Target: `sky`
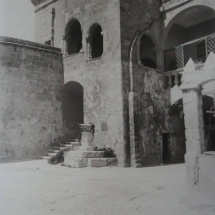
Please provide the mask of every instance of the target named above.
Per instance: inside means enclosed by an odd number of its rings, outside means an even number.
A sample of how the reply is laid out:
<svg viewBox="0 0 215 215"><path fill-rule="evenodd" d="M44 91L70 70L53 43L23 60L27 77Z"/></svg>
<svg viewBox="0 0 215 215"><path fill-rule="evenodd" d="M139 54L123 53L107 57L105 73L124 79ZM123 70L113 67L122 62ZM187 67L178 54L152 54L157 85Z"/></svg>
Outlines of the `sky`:
<svg viewBox="0 0 215 215"><path fill-rule="evenodd" d="M34 12L34 7L30 0L0 0L0 36L4 36L13 37L15 38L27 40L34 41L34 21L35 17Z"/></svg>

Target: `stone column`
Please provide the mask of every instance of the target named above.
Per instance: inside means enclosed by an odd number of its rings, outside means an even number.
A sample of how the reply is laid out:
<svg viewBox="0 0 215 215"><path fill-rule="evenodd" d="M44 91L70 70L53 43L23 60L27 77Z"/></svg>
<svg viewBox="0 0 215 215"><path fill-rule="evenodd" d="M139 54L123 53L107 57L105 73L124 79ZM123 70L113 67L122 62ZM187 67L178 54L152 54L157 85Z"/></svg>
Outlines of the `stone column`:
<svg viewBox="0 0 215 215"><path fill-rule="evenodd" d="M94 151L93 140L94 136L93 138L93 132L92 134L93 129L93 125L91 124L80 124L81 134L82 132L82 138L81 147L79 147L79 150L82 151Z"/></svg>
<svg viewBox="0 0 215 215"><path fill-rule="evenodd" d="M139 132L138 125L139 127L138 116L138 94L133 92L130 92L129 95L129 117L130 135L130 151L131 167L141 167L139 153L139 146L138 137L137 133Z"/></svg>
<svg viewBox="0 0 215 215"><path fill-rule="evenodd" d="M63 55L66 56L66 36L64 35L62 35L63 46L62 49Z"/></svg>
<svg viewBox="0 0 215 215"><path fill-rule="evenodd" d="M192 192L196 190L197 190L199 181L199 156L204 150L204 129L202 109L202 100L201 87L197 87L195 88L182 88L183 94L183 104L185 124L186 144L186 153L185 157L187 172L187 177L188 191Z"/></svg>

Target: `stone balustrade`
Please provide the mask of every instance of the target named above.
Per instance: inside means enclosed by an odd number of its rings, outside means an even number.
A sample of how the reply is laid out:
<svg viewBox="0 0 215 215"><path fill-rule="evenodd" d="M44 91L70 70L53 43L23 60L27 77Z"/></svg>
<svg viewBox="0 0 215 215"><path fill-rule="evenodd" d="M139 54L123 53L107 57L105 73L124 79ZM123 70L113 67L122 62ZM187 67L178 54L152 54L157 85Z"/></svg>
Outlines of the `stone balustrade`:
<svg viewBox="0 0 215 215"><path fill-rule="evenodd" d="M181 79L182 75L181 72L183 72L183 69L179 69L177 70L166 72L165 71L164 78L164 84L165 88L171 88L175 86L176 84L176 86L180 86L181 84Z"/></svg>
<svg viewBox="0 0 215 215"><path fill-rule="evenodd" d="M185 68L180 68L182 69L172 70L174 71L169 71L164 73L164 87L167 88L174 88L172 87L177 86L179 87L182 83L182 76L184 69ZM203 70L204 64L202 63L194 63L196 71L197 70Z"/></svg>

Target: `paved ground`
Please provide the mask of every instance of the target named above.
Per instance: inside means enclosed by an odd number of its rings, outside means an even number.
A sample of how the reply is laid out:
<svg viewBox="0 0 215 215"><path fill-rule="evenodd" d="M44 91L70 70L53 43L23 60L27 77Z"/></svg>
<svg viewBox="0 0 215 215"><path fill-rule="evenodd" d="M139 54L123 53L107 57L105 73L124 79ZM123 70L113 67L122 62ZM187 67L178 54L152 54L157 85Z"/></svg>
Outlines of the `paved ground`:
<svg viewBox="0 0 215 215"><path fill-rule="evenodd" d="M190 197L186 197L185 186L185 165L175 165L137 169L112 167L100 168L71 169L66 167L49 165L46 161L30 161L26 162L5 164L0 164L0 215L98 215L159 215L215 215L215 205L199 203Z"/></svg>

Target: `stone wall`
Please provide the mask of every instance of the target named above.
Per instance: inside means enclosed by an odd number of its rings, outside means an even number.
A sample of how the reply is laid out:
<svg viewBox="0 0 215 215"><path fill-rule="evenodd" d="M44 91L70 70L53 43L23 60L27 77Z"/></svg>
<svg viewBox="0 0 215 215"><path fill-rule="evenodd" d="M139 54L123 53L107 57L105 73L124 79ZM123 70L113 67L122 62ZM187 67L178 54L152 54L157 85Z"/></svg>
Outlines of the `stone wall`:
<svg viewBox="0 0 215 215"><path fill-rule="evenodd" d="M129 113L128 101L130 89L129 64L129 54L131 45L137 31L140 30L147 35L149 35L153 42L157 43L155 45L157 50L158 43L157 42L161 36L161 28L162 24L160 19L157 19L154 23L153 21L159 13L160 1L132 1L126 0L124 1L120 1L121 3L120 12L121 10L121 43L122 49L121 51L122 55L123 89L124 111L124 122L126 133L125 139L127 143L126 148L127 159L130 163L130 151L129 128ZM145 84L151 84L151 79L144 80L145 73L149 70L140 65L139 52L140 41L141 37L138 37L137 41L134 47L132 59L134 67L133 75L134 77L134 92L139 94L139 99L140 111L148 108L145 106L143 107L141 103L143 102L143 97L147 98L147 94L145 94L144 89ZM148 131L147 125L150 124L150 120L147 124L142 124L143 122L140 114L138 116L141 123L140 125L135 121L135 130L146 132ZM146 147L142 145L143 141L140 140L141 133L136 131L136 139L140 148ZM150 102L148 99L146 102L148 107L151 106ZM142 152L140 152L140 158L142 165ZM151 27L147 28L150 22L152 23ZM157 135L151 131L151 132L153 137ZM146 150L157 150L150 147L151 148ZM149 97L152 92L148 92ZM148 139L147 144L151 143ZM145 143L146 139L144 139L144 145ZM152 110L154 107L152 104ZM138 68L141 67L141 69Z"/></svg>
<svg viewBox="0 0 215 215"><path fill-rule="evenodd" d="M169 134L169 140L168 144L169 152L168 163L176 163L184 161L185 147L183 113L178 112L170 116L168 112L171 106L170 101L170 91L163 86L162 53L161 42L163 27L162 29L163 23L159 9L161 2L157 1L121 1L121 37L122 55L123 77L123 81L124 115L127 145L127 156L128 162L131 154L131 158L136 160L143 166L163 163L163 134ZM129 141L129 132L132 133L129 129L128 110L128 95L130 90L129 63L129 54L131 45L138 30L141 31L133 48L132 65L133 63L133 90L136 94L134 99L138 101L132 102L137 106L133 108L136 112L134 116L136 120L134 123L134 128L132 128L130 123L130 129L135 129L135 138L134 136L136 154L134 157L130 151L133 151L133 143ZM157 70L142 66L140 60L140 41L142 35L146 35L151 38L155 46L157 57Z"/></svg>
<svg viewBox="0 0 215 215"><path fill-rule="evenodd" d="M10 38L0 37L0 92L0 159L28 159L33 158L37 155L42 153L49 145L51 141L61 135L62 124L61 105L61 90L63 82L63 71L61 50L56 48L46 46L26 41Z"/></svg>
<svg viewBox="0 0 215 215"><path fill-rule="evenodd" d="M95 123L95 146L102 147L111 147L117 155L119 166L125 166L125 149L123 113L122 85L121 62L120 23L120 6L118 0L93 0L87 2L83 0L65 0L61 1L57 1L44 7L40 8L36 11L36 41L43 43L50 39L51 25L51 17L50 10L55 7L55 39L54 44L58 47L63 47L62 35L64 35L67 23L73 18L77 19L80 23L83 31L83 48L80 53L64 57L64 83L75 81L82 85L84 90L84 123ZM86 37L88 36L90 27L95 23L100 24L102 28L104 44L103 55L99 58L91 60L88 58Z"/></svg>
<svg viewBox="0 0 215 215"><path fill-rule="evenodd" d="M54 45L63 48L64 44L62 39L68 22L72 19L76 19L80 22L83 33L83 48L79 53L64 57L64 83L77 82L83 86L84 92L84 123L93 123L96 125L95 140L95 146L102 147L112 147L116 152L120 166L130 166L130 160L129 111L129 96L130 88L129 65L129 54L131 45L137 31L141 30L142 34L137 39L134 49L132 60L134 65L135 87L135 93L139 94L141 107L140 120L142 120L140 128L137 133L140 134L138 141L143 149L147 144L147 152L142 149L141 156L141 161L143 165L162 163L162 133L171 133L171 144L176 142L176 134L170 130L171 122L175 122L178 119L169 120L167 113L170 106L170 98L168 90L164 90L162 85L163 81L162 66L163 68L161 42L163 27L163 21L160 12L161 1L154 0L142 1L120 0L105 1L94 0L86 2L84 1L70 0L54 1L48 0L36 7L36 41L43 43L51 38L51 14L52 8L55 8L54 35ZM101 24L104 41L104 52L101 58L90 60L88 54L88 47L86 39L88 37L90 27L95 23ZM140 41L143 34L148 35L154 43L157 57L157 71L141 66L139 54ZM172 147L172 152L177 151L177 147Z"/></svg>

